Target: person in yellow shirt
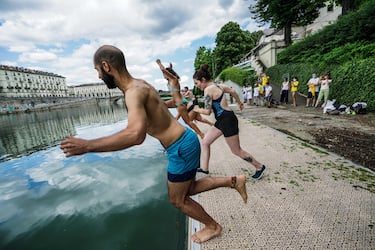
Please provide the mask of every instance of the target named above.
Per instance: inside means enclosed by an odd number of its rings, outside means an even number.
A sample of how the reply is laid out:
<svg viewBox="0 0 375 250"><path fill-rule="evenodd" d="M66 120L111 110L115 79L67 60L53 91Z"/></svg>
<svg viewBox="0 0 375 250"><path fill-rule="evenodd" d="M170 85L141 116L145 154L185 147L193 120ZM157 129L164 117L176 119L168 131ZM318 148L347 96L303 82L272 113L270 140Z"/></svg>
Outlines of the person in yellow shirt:
<svg viewBox="0 0 375 250"><path fill-rule="evenodd" d="M296 101L296 94L298 90L298 86L299 84L298 79L295 75L292 79L291 86L291 90L292 96L293 106L295 107L297 106Z"/></svg>
<svg viewBox="0 0 375 250"><path fill-rule="evenodd" d="M264 92L265 90L265 89L267 85L267 84L269 81L269 76L268 76L264 73L263 73L261 78L262 82L262 87Z"/></svg>

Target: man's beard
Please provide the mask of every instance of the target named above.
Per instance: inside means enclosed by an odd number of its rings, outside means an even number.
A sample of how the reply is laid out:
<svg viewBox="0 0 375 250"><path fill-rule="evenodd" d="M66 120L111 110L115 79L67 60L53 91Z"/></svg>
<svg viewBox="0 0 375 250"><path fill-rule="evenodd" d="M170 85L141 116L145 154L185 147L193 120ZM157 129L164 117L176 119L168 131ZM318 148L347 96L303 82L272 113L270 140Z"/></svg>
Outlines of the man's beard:
<svg viewBox="0 0 375 250"><path fill-rule="evenodd" d="M114 77L109 74L102 68L101 71L102 69L102 79L109 89L113 89L117 87L117 86L114 80Z"/></svg>

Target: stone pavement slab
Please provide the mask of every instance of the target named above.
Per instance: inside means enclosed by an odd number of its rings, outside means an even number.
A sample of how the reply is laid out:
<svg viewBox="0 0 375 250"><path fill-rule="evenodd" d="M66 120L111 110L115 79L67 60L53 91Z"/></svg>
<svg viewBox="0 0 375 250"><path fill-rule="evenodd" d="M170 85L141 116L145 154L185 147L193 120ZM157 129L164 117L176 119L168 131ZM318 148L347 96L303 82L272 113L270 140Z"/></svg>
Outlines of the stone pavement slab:
<svg viewBox="0 0 375 250"><path fill-rule="evenodd" d="M271 128L253 121L238 116L240 131L240 139L242 148L248 151L259 161L267 166L267 171L263 179L259 181L252 180L251 176L254 172L255 168L245 161L232 154L225 142L224 137L220 137L211 147L210 176L230 176L246 173L247 179L248 204L244 204L240 196L234 189L222 188L200 194L196 197L210 215L223 226L223 231L220 236L202 244L191 243L190 248L206 250L217 249L233 250L254 249L375 249L375 174L339 156L289 136ZM208 130L208 126L199 123L199 127L204 131ZM192 220L192 224L203 226ZM199 173L198 178L205 176Z"/></svg>

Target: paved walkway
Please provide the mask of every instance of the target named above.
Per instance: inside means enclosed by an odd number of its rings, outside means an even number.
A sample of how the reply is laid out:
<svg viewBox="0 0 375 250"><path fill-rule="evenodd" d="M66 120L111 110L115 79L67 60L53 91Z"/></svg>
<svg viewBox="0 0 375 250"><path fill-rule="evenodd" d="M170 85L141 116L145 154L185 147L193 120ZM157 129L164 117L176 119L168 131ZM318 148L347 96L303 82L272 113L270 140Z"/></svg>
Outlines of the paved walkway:
<svg viewBox="0 0 375 250"><path fill-rule="evenodd" d="M312 146L266 126L238 116L239 120L241 145L259 161L267 165L268 170L264 178L259 181L254 181L250 178L255 169L244 161L231 154L222 136L212 145L210 167L211 176L230 176L245 173L248 178L247 185L248 203L244 204L239 194L234 189L222 188L200 194L197 198L209 214L225 228L220 236L200 245L191 242L190 249L195 250L223 249L228 250L261 249L375 249L375 175L336 155L315 146ZM200 226L196 221L192 221L192 231L199 230ZM200 127L205 132L208 127L199 122ZM205 176L199 173L198 177Z"/></svg>

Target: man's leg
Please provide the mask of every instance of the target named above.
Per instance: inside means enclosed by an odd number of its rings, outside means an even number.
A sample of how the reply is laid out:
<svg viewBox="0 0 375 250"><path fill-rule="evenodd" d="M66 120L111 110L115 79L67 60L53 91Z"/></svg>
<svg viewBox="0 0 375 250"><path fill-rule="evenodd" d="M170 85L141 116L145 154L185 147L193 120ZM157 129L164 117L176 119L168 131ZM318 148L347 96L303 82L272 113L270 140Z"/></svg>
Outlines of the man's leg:
<svg viewBox="0 0 375 250"><path fill-rule="evenodd" d="M172 182L168 181L169 198L171 203L177 208L181 210L185 214L190 217L204 224L206 227L199 231L200 233L200 237L196 239L192 239L198 243L206 241L220 234L223 228L205 211L201 205L188 196L188 192L194 180L190 180L185 182Z"/></svg>
<svg viewBox="0 0 375 250"><path fill-rule="evenodd" d="M204 224L205 228L194 234L192 238L194 242L201 243L206 241L220 234L223 228L209 215L207 213L200 204L195 201L189 196L202 192L214 189L220 187L233 187L238 191L245 202L247 202L246 183L246 177L242 175L237 177L216 177L218 178L208 177L202 178L197 181L193 180L182 182L172 182L168 181L168 186L170 202L188 216Z"/></svg>

